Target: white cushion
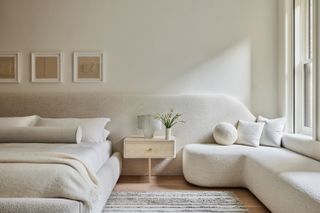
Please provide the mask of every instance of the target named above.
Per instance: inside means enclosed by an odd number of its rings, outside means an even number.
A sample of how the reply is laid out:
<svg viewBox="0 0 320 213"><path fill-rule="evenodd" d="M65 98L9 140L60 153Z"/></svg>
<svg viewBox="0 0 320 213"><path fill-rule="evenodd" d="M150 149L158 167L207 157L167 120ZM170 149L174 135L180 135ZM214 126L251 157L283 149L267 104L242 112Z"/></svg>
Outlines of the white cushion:
<svg viewBox="0 0 320 213"><path fill-rule="evenodd" d="M33 126L36 122L38 118L38 116L36 115L31 115L33 116L15 117L0 117L0 127L22 127Z"/></svg>
<svg viewBox="0 0 320 213"><path fill-rule="evenodd" d="M222 122L215 126L213 133L213 136L215 140L218 144L225 145L231 145L237 140L238 134L236 128L231 124L226 122Z"/></svg>
<svg viewBox="0 0 320 213"><path fill-rule="evenodd" d="M82 135L81 127L5 127L0 129L0 143L80 143Z"/></svg>
<svg viewBox="0 0 320 213"><path fill-rule="evenodd" d="M106 139L105 135L106 137L105 127L108 122L110 122L110 118L39 118L37 124L36 122L36 126L55 126L70 127L74 127L81 126L82 130L82 142L86 142L97 143L104 142Z"/></svg>
<svg viewBox="0 0 320 213"><path fill-rule="evenodd" d="M259 146L260 140L265 123L260 123L244 121L240 120L238 123L237 132L238 130L238 138L236 142L234 143L245 145L252 146L256 147Z"/></svg>
<svg viewBox="0 0 320 213"><path fill-rule="evenodd" d="M257 122L261 122L265 123L265 124L262 135L260 141L260 145L270 146L279 147L281 146L281 140L283 132L285 125L285 118L268 119L261 116L259 116L257 120Z"/></svg>

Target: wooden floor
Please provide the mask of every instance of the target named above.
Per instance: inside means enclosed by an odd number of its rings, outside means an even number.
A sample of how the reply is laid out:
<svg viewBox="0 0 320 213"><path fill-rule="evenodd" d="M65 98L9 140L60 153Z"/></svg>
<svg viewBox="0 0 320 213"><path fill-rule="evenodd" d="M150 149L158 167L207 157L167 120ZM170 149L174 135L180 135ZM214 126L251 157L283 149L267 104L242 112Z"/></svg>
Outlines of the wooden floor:
<svg viewBox="0 0 320 213"><path fill-rule="evenodd" d="M117 191L139 191L143 192L162 191L191 191L195 190L210 191L214 190L219 191L230 191L234 192L239 199L250 212L255 213L263 213L270 212L251 192L245 189L239 188L204 188L195 186L190 184L186 182L182 176L152 176L150 181L147 176L121 176L114 190Z"/></svg>

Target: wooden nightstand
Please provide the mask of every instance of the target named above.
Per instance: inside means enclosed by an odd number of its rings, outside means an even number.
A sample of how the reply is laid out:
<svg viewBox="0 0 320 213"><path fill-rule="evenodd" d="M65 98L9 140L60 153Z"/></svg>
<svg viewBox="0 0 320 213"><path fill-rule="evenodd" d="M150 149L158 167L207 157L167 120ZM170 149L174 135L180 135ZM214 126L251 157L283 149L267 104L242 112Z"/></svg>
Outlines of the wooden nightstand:
<svg viewBox="0 0 320 213"><path fill-rule="evenodd" d="M124 153L124 158L143 158L148 159L148 171L149 179L151 176L151 159L154 158L175 158L176 156L176 140L174 139L170 140L166 140L162 137L147 138L139 137L128 137L124 139Z"/></svg>

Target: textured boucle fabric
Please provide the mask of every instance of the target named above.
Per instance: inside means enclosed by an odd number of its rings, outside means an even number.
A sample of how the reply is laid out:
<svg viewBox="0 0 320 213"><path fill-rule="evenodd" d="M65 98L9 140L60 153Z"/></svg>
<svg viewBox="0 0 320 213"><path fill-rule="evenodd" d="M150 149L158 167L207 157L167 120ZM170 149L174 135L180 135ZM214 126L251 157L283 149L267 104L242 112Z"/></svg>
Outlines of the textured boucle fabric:
<svg viewBox="0 0 320 213"><path fill-rule="evenodd" d="M212 144L192 144L185 147L183 153L183 172L185 177L188 182L201 186L210 187L246 187L258 197L272 212L281 213L299 213L303 212L314 213L318 213L320 208L320 186L319 182L320 174L320 162L296 153L284 148L268 147L264 146L256 147L240 146L242 145L223 146Z"/></svg>
<svg viewBox="0 0 320 213"><path fill-rule="evenodd" d="M24 115L37 114L42 117L50 117L54 118L73 117L81 118L96 117L109 117L112 121L107 125L107 129L111 132L109 138L113 143L113 150L117 152L123 152L123 138L137 132L136 126L137 122L137 115L142 114L155 114L173 109L182 114L186 124L174 126L173 133L177 140L176 148L177 152L177 157L171 160L155 159L153 162L153 175L182 175L182 149L186 144L197 143L213 143L212 133L214 126L221 122L228 122L235 125L239 119L243 120L252 121L256 119L244 105L236 99L232 97L224 95L128 95L112 95L105 93L95 93L93 96L91 92L68 93L39 93L30 94L22 93L1 93L0 98L0 116L20 116ZM131 159L129 160L124 160L122 175L148 175L147 161L143 159ZM164 135L164 128L163 130L156 133L160 135Z"/></svg>
<svg viewBox="0 0 320 213"><path fill-rule="evenodd" d="M301 154L320 161L320 142L312 139L309 136L292 134L284 134L282 138L282 145L286 148L290 150Z"/></svg>
<svg viewBox="0 0 320 213"><path fill-rule="evenodd" d="M226 122L222 122L215 126L215 127L213 131L213 136L216 142L217 143L221 145L231 145L237 140L238 136L238 134L236 128L231 124Z"/></svg>

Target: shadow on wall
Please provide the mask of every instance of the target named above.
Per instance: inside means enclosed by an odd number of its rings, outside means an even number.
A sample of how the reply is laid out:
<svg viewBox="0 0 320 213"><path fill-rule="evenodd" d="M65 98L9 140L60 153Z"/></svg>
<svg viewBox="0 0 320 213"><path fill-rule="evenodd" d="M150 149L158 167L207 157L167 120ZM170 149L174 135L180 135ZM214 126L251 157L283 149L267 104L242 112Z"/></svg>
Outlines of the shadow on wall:
<svg viewBox="0 0 320 213"><path fill-rule="evenodd" d="M251 46L249 41L245 40L231 47L230 47L195 66L175 77L174 76L168 77L167 83L161 87L160 93L167 94L177 93L180 94L204 94L221 93L233 96L237 98L249 108L250 108L251 101Z"/></svg>

